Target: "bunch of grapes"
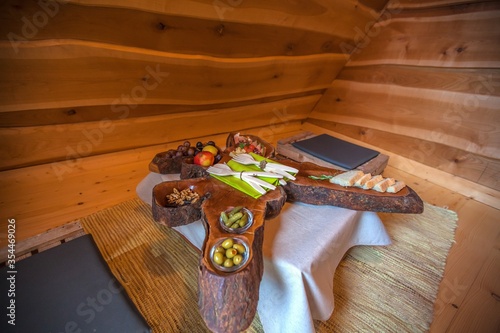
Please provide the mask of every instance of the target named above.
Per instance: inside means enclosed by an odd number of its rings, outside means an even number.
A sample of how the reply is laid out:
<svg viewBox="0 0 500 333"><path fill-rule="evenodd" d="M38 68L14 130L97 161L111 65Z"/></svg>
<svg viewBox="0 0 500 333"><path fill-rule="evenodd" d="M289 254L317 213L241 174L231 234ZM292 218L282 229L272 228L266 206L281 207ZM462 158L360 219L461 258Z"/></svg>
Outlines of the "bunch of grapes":
<svg viewBox="0 0 500 333"><path fill-rule="evenodd" d="M214 141L209 141L205 143L198 141L195 146L191 145L190 141L185 141L183 144L178 146L177 149L171 149L166 152L166 156L171 158L176 157L193 157L201 151L202 151L205 146L210 145L216 147ZM222 158L219 148L218 152L215 156L215 164Z"/></svg>

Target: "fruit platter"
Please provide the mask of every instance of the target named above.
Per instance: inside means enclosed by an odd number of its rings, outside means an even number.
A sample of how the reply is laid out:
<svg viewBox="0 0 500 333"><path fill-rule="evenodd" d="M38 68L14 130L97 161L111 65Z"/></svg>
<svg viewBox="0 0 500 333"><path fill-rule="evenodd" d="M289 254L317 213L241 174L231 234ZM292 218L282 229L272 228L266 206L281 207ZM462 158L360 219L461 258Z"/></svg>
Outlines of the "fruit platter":
<svg viewBox="0 0 500 333"><path fill-rule="evenodd" d="M149 170L156 173L165 174L180 173L183 163L193 164L206 167L219 162L222 157L220 148L216 146L215 141L210 141L203 143L199 141L193 146L190 141L186 141L175 149L173 148L156 154L149 165Z"/></svg>
<svg viewBox="0 0 500 333"><path fill-rule="evenodd" d="M358 170L343 171L320 166L307 162L301 163L275 156L273 147L257 137L230 133L224 150L220 150L215 144L196 144L197 152L184 154L186 149L181 147L167 159L184 158L176 170L181 174L181 179L159 183L153 189L152 211L154 220L158 223L170 227L185 225L201 219L205 228L206 237L201 250L199 270L199 310L208 328L215 332L241 332L251 325L257 310L260 283L263 273L263 258L262 249L265 221L277 216L286 202L302 202L315 205L332 205L357 210L416 214L423 213L423 202L415 192L400 180L364 173ZM194 158L206 150L214 156L206 166L199 160L195 163ZM153 170L161 171L157 165L159 160L152 160ZM218 149L211 152L207 145ZM231 295L230 299L220 295ZM192 147L186 143L188 151Z"/></svg>

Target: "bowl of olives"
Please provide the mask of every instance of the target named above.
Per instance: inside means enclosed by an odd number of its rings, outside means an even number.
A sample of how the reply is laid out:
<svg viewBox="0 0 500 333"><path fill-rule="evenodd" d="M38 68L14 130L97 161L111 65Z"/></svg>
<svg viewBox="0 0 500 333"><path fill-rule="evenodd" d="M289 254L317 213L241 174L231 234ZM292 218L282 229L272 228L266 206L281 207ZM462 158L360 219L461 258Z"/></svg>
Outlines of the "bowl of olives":
<svg viewBox="0 0 500 333"><path fill-rule="evenodd" d="M221 212L219 220L221 228L225 231L231 233L242 233L246 231L253 223L253 216L252 212L248 209L244 207L240 206L230 207L224 211Z"/></svg>
<svg viewBox="0 0 500 333"><path fill-rule="evenodd" d="M234 272L244 267L249 258L250 250L248 244L243 239L236 237L227 237L218 240L211 249L210 254L212 265L218 270L224 272Z"/></svg>

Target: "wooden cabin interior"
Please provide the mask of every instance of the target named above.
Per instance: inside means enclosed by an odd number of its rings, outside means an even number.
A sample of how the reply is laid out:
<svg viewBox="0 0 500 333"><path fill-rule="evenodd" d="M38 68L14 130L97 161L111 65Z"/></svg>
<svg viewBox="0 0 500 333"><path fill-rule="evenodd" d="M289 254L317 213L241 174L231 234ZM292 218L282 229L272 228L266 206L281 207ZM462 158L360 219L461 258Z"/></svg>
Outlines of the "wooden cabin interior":
<svg viewBox="0 0 500 333"><path fill-rule="evenodd" d="M450 250L438 298L441 307L433 319L430 332L498 332L500 328L500 24L500 2L493 0L386 0L298 1L202 0L167 1L105 0L6 0L1 2L0 83L0 168L1 246L7 246L7 219L15 217L19 242L135 197L135 186L149 173L148 165L154 155L188 140L192 142L211 140L222 146L229 132L252 133L274 144L280 139L306 131L323 133L378 150L390 157L384 174L403 179L428 203L455 211L459 217L454 246ZM466 286L450 297L452 285Z"/></svg>

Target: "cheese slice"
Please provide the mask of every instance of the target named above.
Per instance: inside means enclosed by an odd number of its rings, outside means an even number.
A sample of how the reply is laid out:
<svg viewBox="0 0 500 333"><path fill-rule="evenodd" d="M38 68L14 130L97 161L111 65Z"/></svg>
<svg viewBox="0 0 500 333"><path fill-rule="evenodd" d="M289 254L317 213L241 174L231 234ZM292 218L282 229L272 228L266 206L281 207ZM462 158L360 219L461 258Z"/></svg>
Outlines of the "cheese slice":
<svg viewBox="0 0 500 333"><path fill-rule="evenodd" d="M372 175L370 173L366 173L354 183L354 186L359 187L363 187L363 186L366 182L372 178Z"/></svg>
<svg viewBox="0 0 500 333"><path fill-rule="evenodd" d="M386 192L391 193L396 193L398 192L406 186L404 182L402 181L396 181L395 184L392 185L387 188Z"/></svg>
<svg viewBox="0 0 500 333"><path fill-rule="evenodd" d="M342 186L353 186L356 181L361 178L364 174L362 171L358 170L350 170L335 176L329 180L331 181L329 182Z"/></svg>
<svg viewBox="0 0 500 333"><path fill-rule="evenodd" d="M396 181L392 178L386 178L374 185L372 189L379 192L385 192L389 186L393 185L395 182Z"/></svg>
<svg viewBox="0 0 500 333"><path fill-rule="evenodd" d="M373 188L373 186L384 179L381 175L377 175L373 177L370 180L366 181L362 188L365 189L369 189Z"/></svg>

